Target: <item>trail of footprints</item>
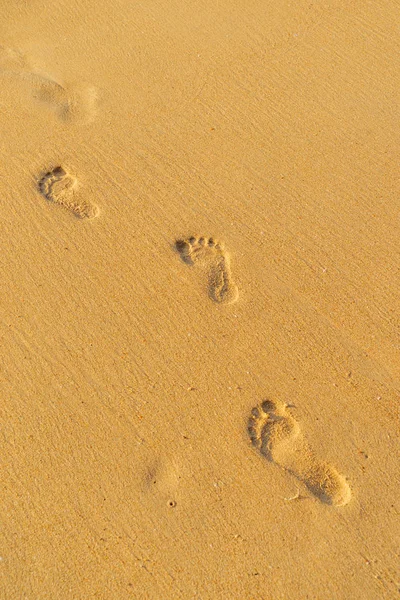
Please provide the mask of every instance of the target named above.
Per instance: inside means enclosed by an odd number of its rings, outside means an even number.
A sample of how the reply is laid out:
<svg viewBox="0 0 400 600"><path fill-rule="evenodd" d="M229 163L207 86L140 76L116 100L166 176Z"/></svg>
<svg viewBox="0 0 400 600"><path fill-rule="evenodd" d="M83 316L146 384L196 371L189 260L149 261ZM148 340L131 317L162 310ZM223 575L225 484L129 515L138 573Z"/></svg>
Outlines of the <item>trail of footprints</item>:
<svg viewBox="0 0 400 600"><path fill-rule="evenodd" d="M191 237L186 239L181 239L176 241L176 248L184 262L189 265L197 265L202 272L207 276L208 282L208 290L210 298L218 303L230 304L236 301L238 297L238 289L233 281L230 266L230 256L225 250L222 242L216 241L212 238L200 237Z"/></svg>
<svg viewBox="0 0 400 600"><path fill-rule="evenodd" d="M95 112L97 97L96 89L92 86L81 83L73 85L63 85L56 81L48 75L41 72L34 63L33 59L27 54L17 49L0 45L0 75L3 83L7 80L17 83L22 90L26 90L26 83L30 91L32 97L45 103L57 113L59 117L65 120L90 120ZM46 199L65 208L78 217L91 219L99 213L97 206L81 197L78 190L77 180L62 166L58 166L42 175L38 182L38 188Z"/></svg>
<svg viewBox="0 0 400 600"><path fill-rule="evenodd" d="M274 463L293 475L306 486L311 493L322 502L335 506L344 506L351 500L351 490L346 480L334 467L323 461L317 459L301 431L298 423L291 414L286 406L280 403L266 400L254 408L248 422L248 430L252 443L266 459Z"/></svg>
<svg viewBox="0 0 400 600"><path fill-rule="evenodd" d="M301 431L298 423L283 404L266 400L254 408L248 422L248 431L252 443L266 459L276 464L300 480L317 499L330 505L343 506L351 500L351 491L345 479L334 467L316 458ZM45 103L56 111L63 120L90 120L95 113L97 98L97 93L94 87L85 85L65 86L37 70L26 55L15 49L0 46L0 74L4 77L9 76L29 85L33 97ZM210 237L193 236L175 241L175 247L184 263L199 270L207 282L209 297L218 304L233 304L238 298L238 289L232 278L229 253L225 249L223 243ZM97 206L81 197L76 178L62 166L57 166L40 177L37 187L47 200L68 210L78 218L91 219L98 215L99 210Z"/></svg>

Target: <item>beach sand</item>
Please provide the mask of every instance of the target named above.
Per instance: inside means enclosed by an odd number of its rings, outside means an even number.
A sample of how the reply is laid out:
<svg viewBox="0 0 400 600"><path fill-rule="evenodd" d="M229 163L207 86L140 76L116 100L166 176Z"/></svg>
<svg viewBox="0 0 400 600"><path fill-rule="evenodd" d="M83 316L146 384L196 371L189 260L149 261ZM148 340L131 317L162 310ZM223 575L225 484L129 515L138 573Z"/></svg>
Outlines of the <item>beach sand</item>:
<svg viewBox="0 0 400 600"><path fill-rule="evenodd" d="M399 93L398 7L389 2L210 0L77 1L3 0L0 34L1 133L0 208L2 226L1 279L1 492L0 597L6 600L132 599L137 600L373 600L399 597L399 392L400 388Z"/></svg>

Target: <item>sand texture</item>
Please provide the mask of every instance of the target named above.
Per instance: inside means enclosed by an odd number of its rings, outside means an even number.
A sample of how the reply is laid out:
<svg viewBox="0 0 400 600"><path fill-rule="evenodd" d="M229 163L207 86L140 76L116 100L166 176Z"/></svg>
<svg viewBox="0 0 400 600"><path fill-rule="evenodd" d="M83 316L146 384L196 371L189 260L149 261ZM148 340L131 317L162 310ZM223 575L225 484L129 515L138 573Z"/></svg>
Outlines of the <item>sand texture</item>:
<svg viewBox="0 0 400 600"><path fill-rule="evenodd" d="M392 600L400 597L399 409L400 395L400 54L398 42L400 11L397 2L242 0L103 0L17 0L0 3L1 167L0 172L1 268L1 453L0 600Z"/></svg>

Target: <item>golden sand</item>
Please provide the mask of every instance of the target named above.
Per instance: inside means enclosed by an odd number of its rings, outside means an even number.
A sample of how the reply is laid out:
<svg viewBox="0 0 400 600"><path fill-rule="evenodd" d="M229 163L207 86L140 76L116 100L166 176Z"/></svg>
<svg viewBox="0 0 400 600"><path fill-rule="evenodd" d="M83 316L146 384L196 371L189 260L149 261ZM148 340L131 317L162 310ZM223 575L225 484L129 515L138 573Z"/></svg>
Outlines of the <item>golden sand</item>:
<svg viewBox="0 0 400 600"><path fill-rule="evenodd" d="M0 599L8 600L130 599L139 600L375 600L399 597L399 405L400 373L399 96L398 7L395 2L210 0L76 1L20 0L3 3L0 43L1 133L0 207L3 233L1 259L1 475Z"/></svg>

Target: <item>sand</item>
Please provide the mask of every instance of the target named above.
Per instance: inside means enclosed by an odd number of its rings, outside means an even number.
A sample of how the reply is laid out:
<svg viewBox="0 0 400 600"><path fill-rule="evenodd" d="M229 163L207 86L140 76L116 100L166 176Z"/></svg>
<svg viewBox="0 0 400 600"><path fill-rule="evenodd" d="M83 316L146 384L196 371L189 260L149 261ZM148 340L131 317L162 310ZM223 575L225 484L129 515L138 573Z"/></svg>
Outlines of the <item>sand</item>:
<svg viewBox="0 0 400 600"><path fill-rule="evenodd" d="M1 599L270 600L371 600L399 598L399 392L400 388L399 95L398 7L395 2L208 0L145 0L141 1L3 0L0 42L1 126L0 212L2 223L1 282L1 492L0 593Z"/></svg>

